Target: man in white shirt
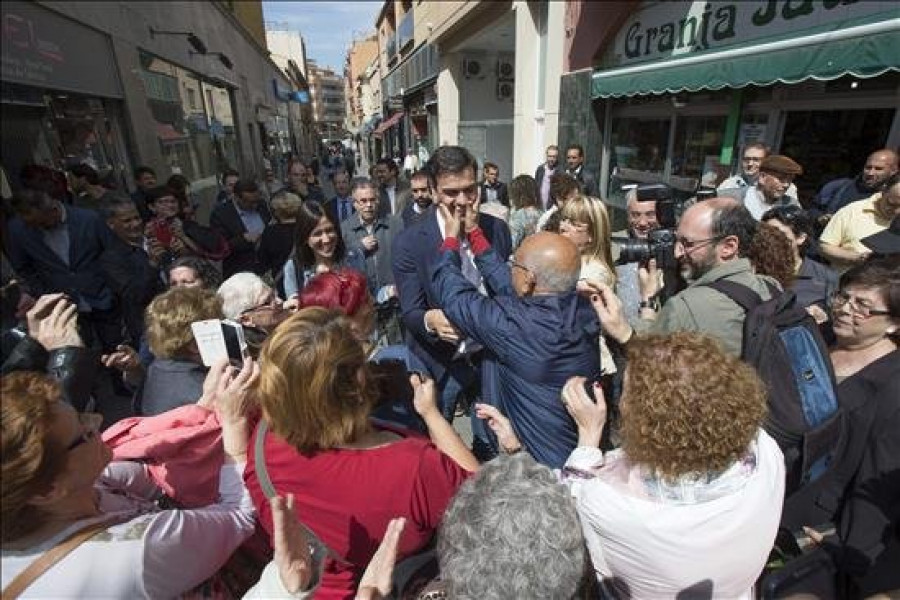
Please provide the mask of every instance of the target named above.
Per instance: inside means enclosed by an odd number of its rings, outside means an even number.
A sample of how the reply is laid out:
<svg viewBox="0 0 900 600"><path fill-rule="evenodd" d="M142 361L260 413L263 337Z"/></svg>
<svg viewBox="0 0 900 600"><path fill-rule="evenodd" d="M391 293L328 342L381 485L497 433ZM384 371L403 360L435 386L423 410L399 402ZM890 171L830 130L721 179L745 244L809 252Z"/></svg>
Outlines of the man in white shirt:
<svg viewBox="0 0 900 600"><path fill-rule="evenodd" d="M419 167L419 163L418 158L415 153L414 149L411 147L407 149L407 153L403 163L403 170L404 174L407 179L411 176L413 172L417 171Z"/></svg>
<svg viewBox="0 0 900 600"><path fill-rule="evenodd" d="M757 181L755 186L748 188L743 198L743 204L757 221L761 219L763 214L775 206L790 205L800 207L798 200L786 194L796 175L802 175L803 171L802 167L789 157L781 155L770 155L762 160Z"/></svg>
<svg viewBox="0 0 900 600"><path fill-rule="evenodd" d="M762 162L770 153L769 147L757 141L749 144L742 151L740 172L726 179L716 189L718 196L732 197L741 201L748 190L755 186L760 173L760 166ZM795 199L798 198L796 186L791 184L784 194Z"/></svg>

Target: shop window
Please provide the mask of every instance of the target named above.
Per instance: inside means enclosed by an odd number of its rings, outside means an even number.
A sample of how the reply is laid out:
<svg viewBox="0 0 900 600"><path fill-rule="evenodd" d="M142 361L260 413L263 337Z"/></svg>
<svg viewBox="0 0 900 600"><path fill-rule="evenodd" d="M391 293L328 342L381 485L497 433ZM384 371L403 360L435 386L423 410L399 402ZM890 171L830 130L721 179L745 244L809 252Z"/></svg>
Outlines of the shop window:
<svg viewBox="0 0 900 600"><path fill-rule="evenodd" d="M872 152L885 146L896 108L853 110L793 111L787 112L780 153L790 156L804 167L804 174L795 180L801 202L808 203L816 194L823 184L835 178L852 177L860 173L868 155Z"/></svg>
<svg viewBox="0 0 900 600"><path fill-rule="evenodd" d="M162 154L172 173L181 173L199 188L215 185L215 176L228 167L237 165L238 148L229 90L204 81L199 75L145 53L141 53L142 73L148 105L156 122L156 130ZM179 93L180 89L186 90L184 96Z"/></svg>
<svg viewBox="0 0 900 600"><path fill-rule="evenodd" d="M613 119L613 130L611 135L610 186L607 195L612 202L624 204L625 192L621 189L623 185L639 183L655 183L663 180L669 139L670 118L621 118Z"/></svg>
<svg viewBox="0 0 900 600"><path fill-rule="evenodd" d="M672 161L671 177L669 182L672 187L686 193L693 193L699 185L702 178L709 178L711 183L717 183L728 176L729 165L722 166L719 162L719 157L726 120L726 116L703 116L699 117L679 117L676 123L676 130Z"/></svg>

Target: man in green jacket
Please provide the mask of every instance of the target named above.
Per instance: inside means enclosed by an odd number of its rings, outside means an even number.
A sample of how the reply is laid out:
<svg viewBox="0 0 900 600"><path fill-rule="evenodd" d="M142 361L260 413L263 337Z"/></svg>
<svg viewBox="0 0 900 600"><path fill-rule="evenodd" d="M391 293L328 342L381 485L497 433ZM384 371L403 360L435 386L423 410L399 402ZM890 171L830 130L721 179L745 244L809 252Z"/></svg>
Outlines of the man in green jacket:
<svg viewBox="0 0 900 600"><path fill-rule="evenodd" d="M671 333L677 331L695 331L717 338L730 353L741 356L745 311L728 297L704 284L719 280L726 280L748 286L765 300L770 298L767 282L776 284L773 279L755 275L747 255L757 224L747 209L731 198L714 198L694 205L684 213L677 230L675 252L682 275L690 285L660 308L657 298L659 290L655 262L641 272L640 320L633 329L624 316L622 304L609 287L594 283L587 284L594 292L594 303L604 331L621 343L626 343L635 332Z"/></svg>

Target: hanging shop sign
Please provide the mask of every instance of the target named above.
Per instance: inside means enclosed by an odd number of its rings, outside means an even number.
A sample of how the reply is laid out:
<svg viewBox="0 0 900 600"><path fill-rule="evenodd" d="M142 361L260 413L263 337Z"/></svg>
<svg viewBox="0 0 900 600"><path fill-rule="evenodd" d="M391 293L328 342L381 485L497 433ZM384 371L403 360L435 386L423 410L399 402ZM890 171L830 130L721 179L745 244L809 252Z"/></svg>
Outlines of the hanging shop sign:
<svg viewBox="0 0 900 600"><path fill-rule="evenodd" d="M0 74L3 81L45 88L116 98L123 97L109 39L104 35L32 2L5 0L0 7L2 22L2 67Z"/></svg>
<svg viewBox="0 0 900 600"><path fill-rule="evenodd" d="M895 0L815 0L711 1L684 1L648 2L623 25L614 41L612 53L607 55L603 66L608 68L687 55L694 53L765 42L790 36L833 30L836 26L846 27L849 21L866 20L881 14L884 18L896 18L899 12Z"/></svg>

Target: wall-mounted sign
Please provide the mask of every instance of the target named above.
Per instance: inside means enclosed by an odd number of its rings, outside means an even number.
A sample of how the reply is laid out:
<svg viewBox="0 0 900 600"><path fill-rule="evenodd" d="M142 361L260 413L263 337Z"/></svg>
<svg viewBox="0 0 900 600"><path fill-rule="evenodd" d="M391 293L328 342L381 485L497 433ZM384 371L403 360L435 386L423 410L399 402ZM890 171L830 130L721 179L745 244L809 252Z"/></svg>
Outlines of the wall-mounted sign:
<svg viewBox="0 0 900 600"><path fill-rule="evenodd" d="M838 29L846 25L868 20L889 19L898 17L898 9L895 0L729 0L676 0L646 2L619 30L611 50L602 61L605 68L628 65L680 56L712 49L721 50L729 47L763 43L788 37Z"/></svg>
<svg viewBox="0 0 900 600"><path fill-rule="evenodd" d="M105 35L42 7L36 3L7 0L0 4L2 20L2 65L0 76L3 81L52 89L109 97L122 97L122 91L109 40Z"/></svg>

